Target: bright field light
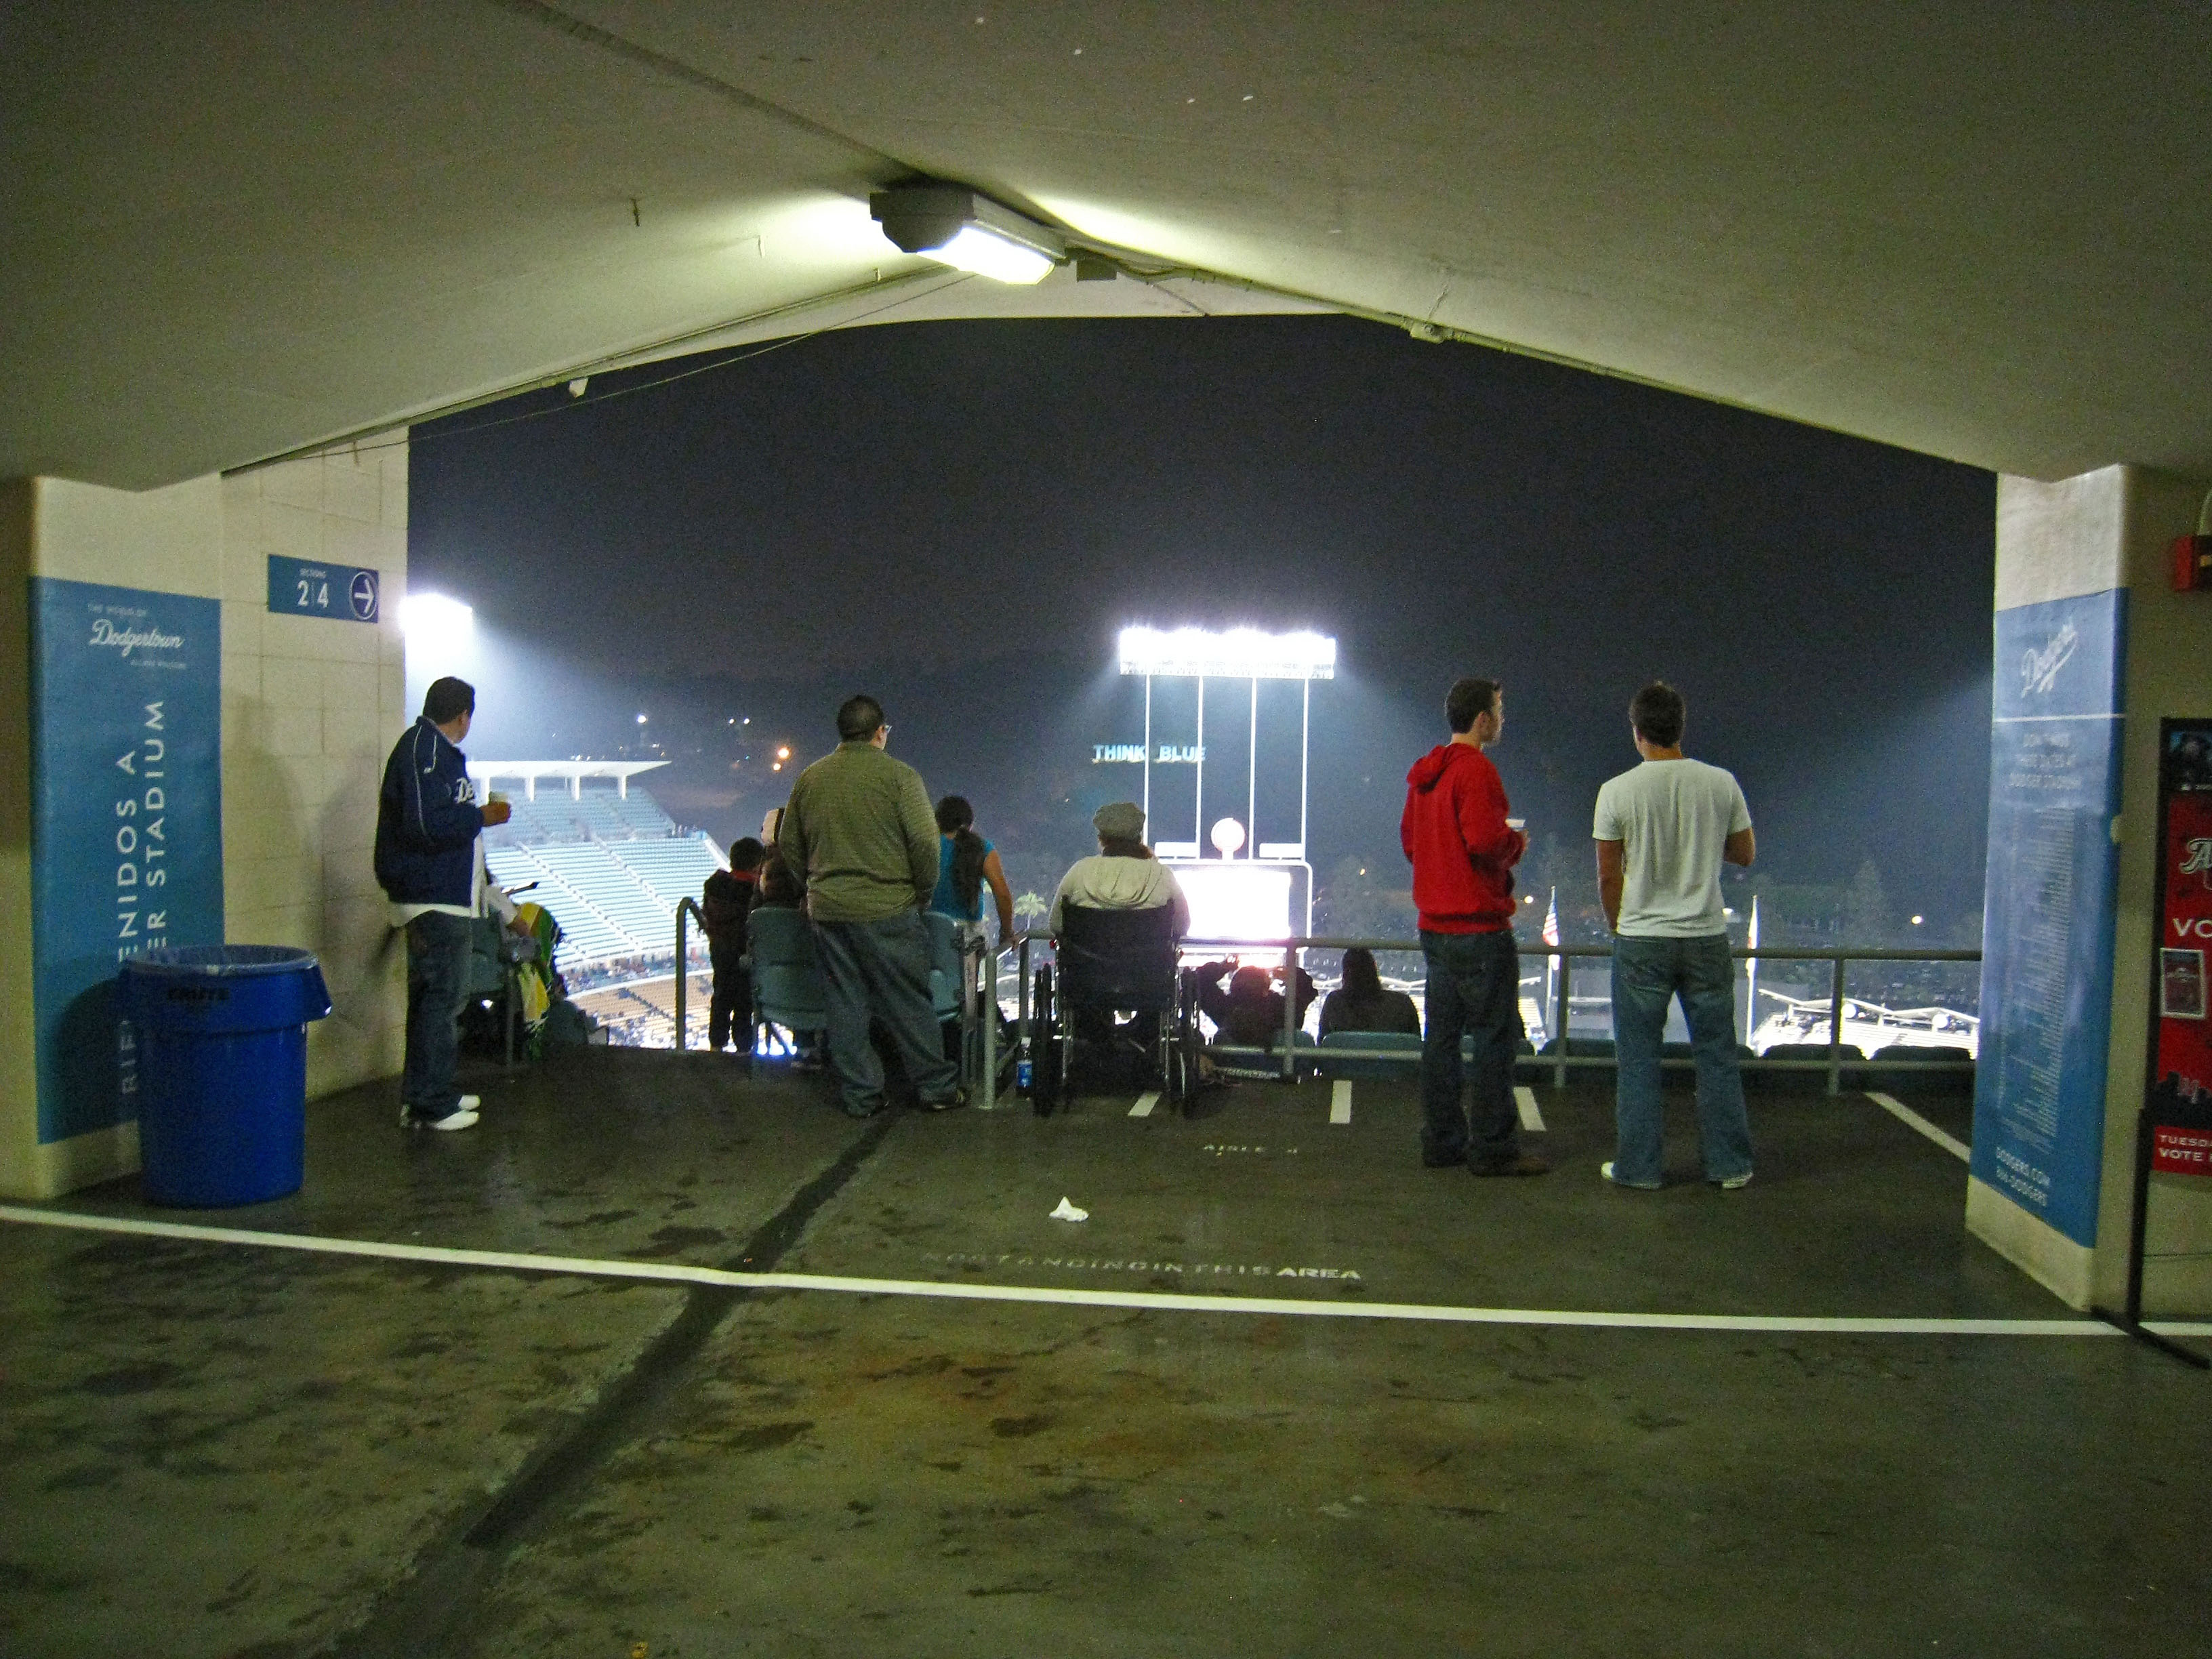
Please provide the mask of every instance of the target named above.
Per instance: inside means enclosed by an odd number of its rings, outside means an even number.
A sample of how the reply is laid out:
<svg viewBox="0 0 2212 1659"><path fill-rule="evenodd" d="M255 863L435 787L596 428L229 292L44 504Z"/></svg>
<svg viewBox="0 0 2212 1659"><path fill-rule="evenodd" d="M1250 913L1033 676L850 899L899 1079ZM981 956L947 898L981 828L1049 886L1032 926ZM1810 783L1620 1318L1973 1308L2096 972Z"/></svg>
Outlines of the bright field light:
<svg viewBox="0 0 2212 1659"><path fill-rule="evenodd" d="M1191 908L1190 939L1254 941L1290 937L1292 878L1287 871L1255 867L1249 863L1207 862L1170 866Z"/></svg>
<svg viewBox="0 0 2212 1659"><path fill-rule="evenodd" d="M426 592L404 598L398 611L402 631L410 639L433 640L466 637L473 629L473 609L465 603L443 595Z"/></svg>
<svg viewBox="0 0 2212 1659"><path fill-rule="evenodd" d="M1120 672L1124 674L1241 678L1333 679L1337 653L1335 639L1307 630L1276 635L1249 628L1219 631L1188 628L1165 630L1143 626L1125 627L1119 637Z"/></svg>

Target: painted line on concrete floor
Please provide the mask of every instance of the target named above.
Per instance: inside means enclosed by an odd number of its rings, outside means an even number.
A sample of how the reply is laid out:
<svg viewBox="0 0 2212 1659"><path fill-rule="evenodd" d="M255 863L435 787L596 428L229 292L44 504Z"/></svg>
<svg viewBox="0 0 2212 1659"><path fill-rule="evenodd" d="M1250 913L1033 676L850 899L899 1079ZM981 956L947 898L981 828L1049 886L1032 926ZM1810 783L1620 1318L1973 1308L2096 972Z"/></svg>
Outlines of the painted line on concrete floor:
<svg viewBox="0 0 2212 1659"><path fill-rule="evenodd" d="M890 1279L777 1272L750 1273L700 1266L579 1258L300 1235L0 1206L0 1221L61 1229L502 1271L730 1287L1158 1310L1452 1323L1639 1329L1886 1335L2124 1337L2126 1334L2101 1321L2084 1318L2031 1320L1626 1313L1318 1300ZM2212 1322L2146 1322L2146 1328L2176 1337L2212 1337Z"/></svg>
<svg viewBox="0 0 2212 1659"><path fill-rule="evenodd" d="M1866 1097L1887 1112L1962 1161L1971 1163L1971 1152L1967 1146L1887 1093L1869 1091Z"/></svg>
<svg viewBox="0 0 2212 1659"><path fill-rule="evenodd" d="M1349 1125L1352 1121L1353 1084L1348 1079L1337 1079L1333 1084L1328 1121L1333 1125Z"/></svg>
<svg viewBox="0 0 2212 1659"><path fill-rule="evenodd" d="M1160 1097L1159 1091L1146 1091L1138 1097L1127 1115L1134 1118L1145 1118L1150 1115L1157 1105Z"/></svg>
<svg viewBox="0 0 2212 1659"><path fill-rule="evenodd" d="M1539 1109L1533 1088L1527 1085L1515 1085L1514 1091L1522 1129L1533 1133L1546 1132L1546 1125Z"/></svg>

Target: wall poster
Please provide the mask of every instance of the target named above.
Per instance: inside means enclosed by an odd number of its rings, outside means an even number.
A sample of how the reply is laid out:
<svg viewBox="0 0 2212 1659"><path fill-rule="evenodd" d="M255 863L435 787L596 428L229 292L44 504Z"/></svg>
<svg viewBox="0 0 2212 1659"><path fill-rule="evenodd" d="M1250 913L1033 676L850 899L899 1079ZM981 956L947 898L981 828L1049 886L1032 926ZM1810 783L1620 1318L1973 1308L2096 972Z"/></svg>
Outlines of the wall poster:
<svg viewBox="0 0 2212 1659"><path fill-rule="evenodd" d="M37 1030L39 1139L43 1145L135 1119L137 1041L112 1008L111 992L121 960L156 945L222 943L223 933L220 750L220 602L212 599L36 577L31 579L33 976Z"/></svg>
<svg viewBox="0 0 2212 1659"><path fill-rule="evenodd" d="M2212 1019L2207 1007L2207 952L2212 951L2212 720L2167 720L2160 724L2160 878L2154 915L2159 926L2146 1109L2153 1127L2152 1167L2155 1173L2212 1176Z"/></svg>
<svg viewBox="0 0 2212 1659"><path fill-rule="evenodd" d="M2014 608L1996 614L1983 981L1972 1170L1975 1176L2085 1247L2095 1243L2106 1094L2118 849L2112 836L2119 808L2126 592L2118 589Z"/></svg>

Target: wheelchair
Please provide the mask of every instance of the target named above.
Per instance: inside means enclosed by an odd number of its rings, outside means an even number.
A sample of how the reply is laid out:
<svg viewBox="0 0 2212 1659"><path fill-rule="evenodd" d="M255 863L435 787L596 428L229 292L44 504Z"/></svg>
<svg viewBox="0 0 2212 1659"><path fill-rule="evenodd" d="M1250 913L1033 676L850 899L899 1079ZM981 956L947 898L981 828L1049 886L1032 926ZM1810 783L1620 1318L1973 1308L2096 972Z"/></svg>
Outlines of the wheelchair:
<svg viewBox="0 0 2212 1659"><path fill-rule="evenodd" d="M1118 911L1066 905L1053 963L1036 969L1031 1005L1032 1107L1038 1116L1048 1116L1073 1095L1079 1060L1099 1069L1118 1052L1136 1060L1140 1088L1156 1086L1170 1104L1188 1116L1198 1091L1200 1038L1194 976L1179 968L1171 907ZM1116 1024L1115 1013L1131 1014L1129 1023Z"/></svg>

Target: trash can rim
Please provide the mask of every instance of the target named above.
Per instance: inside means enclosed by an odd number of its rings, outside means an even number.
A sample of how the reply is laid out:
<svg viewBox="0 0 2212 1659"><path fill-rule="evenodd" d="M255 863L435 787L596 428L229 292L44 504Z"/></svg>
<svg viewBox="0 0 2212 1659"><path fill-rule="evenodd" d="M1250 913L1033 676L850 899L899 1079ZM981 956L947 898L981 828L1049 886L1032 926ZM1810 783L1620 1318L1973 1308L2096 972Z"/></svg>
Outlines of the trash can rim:
<svg viewBox="0 0 2212 1659"><path fill-rule="evenodd" d="M150 950L124 960L123 971L159 977L186 976L228 978L299 972L319 969L315 953L298 947L228 944L219 945L169 946Z"/></svg>

